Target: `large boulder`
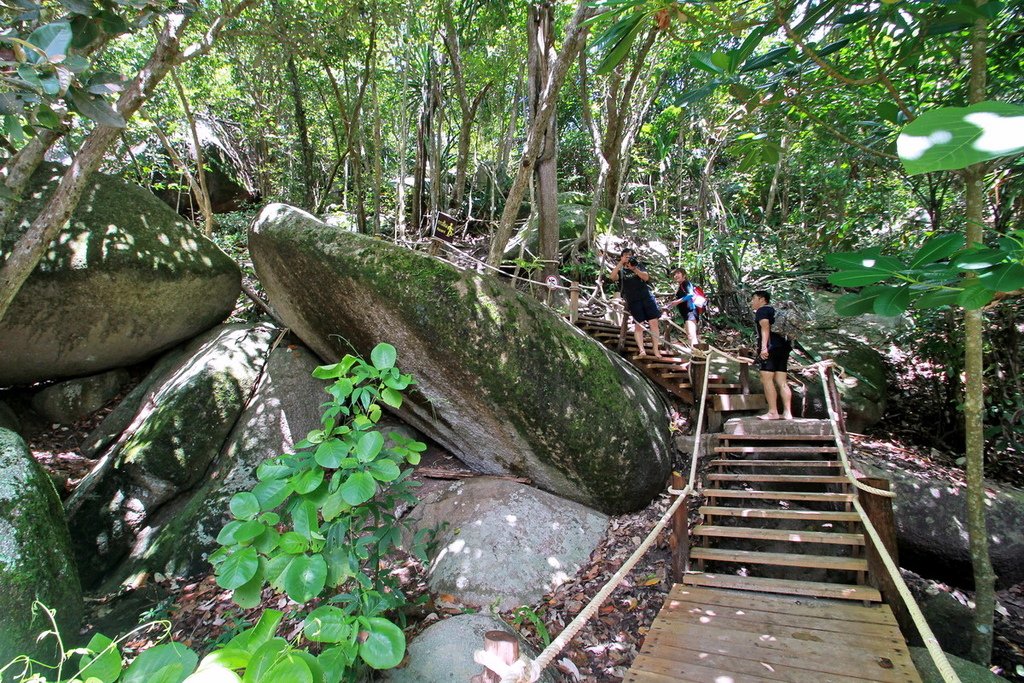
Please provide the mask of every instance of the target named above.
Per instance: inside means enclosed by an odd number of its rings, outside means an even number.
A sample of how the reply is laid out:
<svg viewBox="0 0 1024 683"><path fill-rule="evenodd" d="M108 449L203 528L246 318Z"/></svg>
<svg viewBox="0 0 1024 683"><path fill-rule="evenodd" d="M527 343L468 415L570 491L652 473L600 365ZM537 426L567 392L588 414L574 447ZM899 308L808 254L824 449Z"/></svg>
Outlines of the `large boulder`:
<svg viewBox="0 0 1024 683"><path fill-rule="evenodd" d="M999 676L983 666L950 654L946 653L949 661L961 683L1005 683L1008 679ZM910 654L923 683L943 683L947 680L938 669L926 647L910 647Z"/></svg>
<svg viewBox="0 0 1024 683"><path fill-rule="evenodd" d="M51 423L72 424L94 413L115 397L130 378L129 372L121 367L101 374L54 383L42 389L32 396L31 405L36 412Z"/></svg>
<svg viewBox="0 0 1024 683"><path fill-rule="evenodd" d="M105 174L95 174L67 226L61 231L28 280L24 283L0 324L0 386L91 374L139 362L218 323L231 312L240 290L240 272L233 260L146 189ZM47 163L36 174L17 215L19 226L0 243L0 261L5 259L15 241L42 206L65 170Z"/></svg>
<svg viewBox="0 0 1024 683"><path fill-rule="evenodd" d="M842 399L849 431L860 432L877 423L884 415L887 399L886 360L877 349L838 330L825 332L813 331L802 335L799 342L815 361L827 358L833 359L842 370L836 385ZM804 397L808 407L805 417L825 417L824 396L821 383L816 375L805 382L806 390Z"/></svg>
<svg viewBox="0 0 1024 683"><path fill-rule="evenodd" d="M419 382L399 412L402 418L481 473L528 476L536 486L612 514L643 507L666 484L670 454L665 403L656 390L625 363L533 299L488 275L461 271L440 260L410 250L332 228L298 209L275 203L264 209L251 228L249 243L256 270L280 317L322 358L334 361L353 350L366 355L378 342L387 341L399 348L399 365Z"/></svg>
<svg viewBox="0 0 1024 683"><path fill-rule="evenodd" d="M127 429L128 435L117 442L80 484L66 505L77 560L84 585L93 586L125 555L160 508L202 481L225 443L257 381L276 333L270 326L225 325L196 338L184 352L184 360L153 385Z"/></svg>
<svg viewBox="0 0 1024 683"><path fill-rule="evenodd" d="M874 458L855 456L859 468L868 475L889 478L896 494L893 503L901 565L929 578L942 580L961 587L969 588L972 575L967 532L965 488L925 472L911 472ZM999 587L1009 587L1024 581L1024 530L1019 522L1024 516L1024 491L986 481L986 519L989 536L989 552Z"/></svg>
<svg viewBox="0 0 1024 683"><path fill-rule="evenodd" d="M484 636L490 631L500 631L515 636L514 631L498 617L486 614L462 614L433 624L417 636L409 645L407 658L401 667L383 672L384 680L394 683L465 683L483 671L483 667L475 662L473 656L475 651L484 649ZM535 658L538 654L528 643L520 639L520 653ZM554 680L549 667L541 676L540 681L548 683Z"/></svg>
<svg viewBox="0 0 1024 683"><path fill-rule="evenodd" d="M495 605L502 611L537 602L540 598L574 576L604 537L608 517L584 506L509 480L490 477L481 477L455 483L427 497L410 513L410 521L417 530L434 530L438 553L430 562L428 585L432 593L454 596L460 603L475 607Z"/></svg>
<svg viewBox="0 0 1024 683"><path fill-rule="evenodd" d="M37 635L52 627L46 616L32 608L36 599L57 612L57 622L65 637L75 637L83 608L82 594L71 550L69 535L59 497L49 477L33 458L24 441L14 432L0 428L0 668L18 654L32 654L50 659L54 656L53 639L36 644Z"/></svg>
<svg viewBox="0 0 1024 683"><path fill-rule="evenodd" d="M219 455L194 493L189 493L164 507L138 536L138 541L114 577L115 582L137 572L157 571L170 575L188 576L210 570L205 557L218 547L216 537L229 518L228 503L235 493L252 488L257 483L256 468L265 460L294 450L294 444L320 425L321 404L328 398L324 391L325 382L311 377L319 362L304 348L280 346L271 353L257 387L227 439Z"/></svg>

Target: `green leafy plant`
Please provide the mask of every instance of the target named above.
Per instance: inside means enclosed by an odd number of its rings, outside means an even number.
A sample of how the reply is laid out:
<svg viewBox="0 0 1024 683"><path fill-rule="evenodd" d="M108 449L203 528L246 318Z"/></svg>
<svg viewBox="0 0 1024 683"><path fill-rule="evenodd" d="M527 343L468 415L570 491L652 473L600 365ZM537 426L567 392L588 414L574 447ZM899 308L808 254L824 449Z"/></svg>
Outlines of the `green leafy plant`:
<svg viewBox="0 0 1024 683"><path fill-rule="evenodd" d="M539 614L531 606L523 605L514 609L512 613L512 624L516 629L520 629L525 622L529 622L534 628L538 636L545 647L551 643L551 636Z"/></svg>
<svg viewBox="0 0 1024 683"><path fill-rule="evenodd" d="M217 541L223 546L211 556L219 586L234 591L234 599L241 607L256 607L265 584L284 592L295 602L306 603L329 594L328 601L308 614L302 626L306 639L328 646L321 655L348 669L360 661L379 670L397 665L404 655L405 639L400 628L382 615L406 603L397 581L381 569L381 559L400 543L402 526L393 512L402 503L415 503L405 464L416 465L426 445L394 432L384 436L376 427L382 415L382 404L397 408L403 401L402 392L415 382L395 366L397 352L390 344L380 344L371 351L371 363L348 354L338 363L317 368L312 375L332 382L325 390L331 397L324 405L321 426L296 445L296 451L262 463L257 470L258 484L250 491L237 493L230 502L231 521L221 531Z"/></svg>

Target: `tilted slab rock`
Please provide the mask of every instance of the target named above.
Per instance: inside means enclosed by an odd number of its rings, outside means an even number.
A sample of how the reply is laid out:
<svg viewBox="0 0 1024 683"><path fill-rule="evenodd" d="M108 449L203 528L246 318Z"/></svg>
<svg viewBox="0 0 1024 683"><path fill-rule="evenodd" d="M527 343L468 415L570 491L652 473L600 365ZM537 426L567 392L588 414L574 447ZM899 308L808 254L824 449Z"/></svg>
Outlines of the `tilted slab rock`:
<svg viewBox="0 0 1024 683"><path fill-rule="evenodd" d="M33 654L44 657L48 663L56 662L52 637L37 645L36 636L53 627L42 612L33 613L33 602L38 600L57 612L57 620L66 638L75 638L83 607L81 590L70 546L70 540L59 498L49 477L33 458L24 441L14 432L0 428L0 667L19 654Z"/></svg>
<svg viewBox="0 0 1024 683"><path fill-rule="evenodd" d="M42 380L87 375L139 362L222 321L232 310L240 290L240 271L232 259L149 191L112 176L96 173L73 215L17 295L0 324L0 386L31 383ZM0 244L0 262L39 210L65 170L48 163L38 171L17 216L19 224Z"/></svg>
<svg viewBox="0 0 1024 683"><path fill-rule="evenodd" d="M182 361L154 383L124 435L83 480L66 504L73 545L83 584L93 587L128 551L155 514L164 505L201 482L226 441L257 381L277 331L269 326L224 325L196 338L186 349Z"/></svg>
<svg viewBox="0 0 1024 683"><path fill-rule="evenodd" d="M323 359L333 361L354 350L366 356L376 343L386 341L398 347L400 367L419 382L399 411L401 417L481 473L528 476L536 486L612 514L633 510L649 502L664 485L669 471L670 451L665 404L655 389L639 374L535 300L488 275L459 271L443 261L371 238L334 229L302 211L276 203L263 209L250 232L250 249L258 275L282 319Z"/></svg>
<svg viewBox="0 0 1024 683"><path fill-rule="evenodd" d="M588 561L592 552L603 539L608 520L607 516L581 505L513 481L491 477L479 477L455 483L427 497L410 513L410 521L417 530L435 530L438 553L431 559L427 584L434 595L451 595L466 606L483 607L494 604L503 611L535 603L546 593L572 578Z"/></svg>

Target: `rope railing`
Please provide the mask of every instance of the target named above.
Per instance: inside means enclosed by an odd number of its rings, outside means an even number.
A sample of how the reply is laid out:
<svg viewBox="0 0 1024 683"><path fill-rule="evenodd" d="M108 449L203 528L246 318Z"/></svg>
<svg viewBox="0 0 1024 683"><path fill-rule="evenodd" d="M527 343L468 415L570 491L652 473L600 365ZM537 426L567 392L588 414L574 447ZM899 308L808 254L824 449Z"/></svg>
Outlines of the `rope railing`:
<svg viewBox="0 0 1024 683"><path fill-rule="evenodd" d="M695 491L694 487L704 419L708 384L710 373L704 369L697 420L694 435L694 442L687 484L681 489L669 488L666 493L677 496L647 536L619 569L571 622L534 660L522 654L515 662L508 663L492 652L480 650L474 654L474 660L500 676L501 683L532 683L538 680L543 671L597 612L602 605L655 542L687 497Z"/></svg>
<svg viewBox="0 0 1024 683"><path fill-rule="evenodd" d="M960 679L951 665L902 576L896 563L888 551L880 535L859 500L855 498L851 504L859 516L862 525L909 614L942 678L945 683L960 683ZM856 479L847 455L843 438L838 426L837 413L834 406L826 374L827 368L835 362L828 360L817 363L817 370L823 386L829 420L847 479L856 487L871 494L892 498L896 496L894 492L869 486Z"/></svg>

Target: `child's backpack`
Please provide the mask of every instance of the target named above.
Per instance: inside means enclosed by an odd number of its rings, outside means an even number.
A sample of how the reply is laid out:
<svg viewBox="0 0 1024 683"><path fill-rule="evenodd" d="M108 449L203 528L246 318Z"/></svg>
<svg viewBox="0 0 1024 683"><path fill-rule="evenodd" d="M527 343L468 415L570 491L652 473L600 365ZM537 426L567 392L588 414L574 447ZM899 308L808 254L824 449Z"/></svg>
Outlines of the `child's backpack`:
<svg viewBox="0 0 1024 683"><path fill-rule="evenodd" d="M790 341L795 341L802 335L807 325L807 319L803 312L790 300L774 304L775 312L775 321L770 329Z"/></svg>
<svg viewBox="0 0 1024 683"><path fill-rule="evenodd" d="M698 286L691 284L693 299L693 304L697 313L703 315L706 309L707 303L707 299L703 290Z"/></svg>

